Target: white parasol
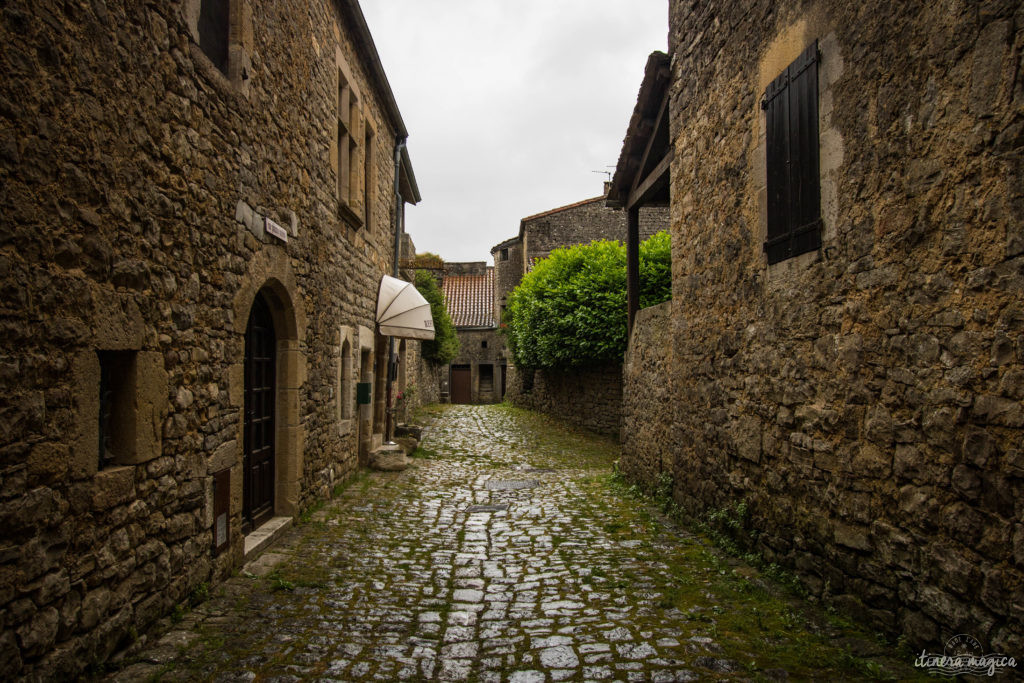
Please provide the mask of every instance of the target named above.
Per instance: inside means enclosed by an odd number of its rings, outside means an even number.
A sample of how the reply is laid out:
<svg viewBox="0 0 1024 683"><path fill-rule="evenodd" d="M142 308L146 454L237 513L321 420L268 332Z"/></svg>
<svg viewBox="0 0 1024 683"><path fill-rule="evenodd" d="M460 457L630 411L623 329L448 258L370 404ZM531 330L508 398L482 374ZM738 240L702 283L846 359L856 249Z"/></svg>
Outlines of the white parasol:
<svg viewBox="0 0 1024 683"><path fill-rule="evenodd" d="M411 283L385 275L381 281L378 294L376 321L381 334L394 337L430 340L434 339L434 329L430 305Z"/></svg>

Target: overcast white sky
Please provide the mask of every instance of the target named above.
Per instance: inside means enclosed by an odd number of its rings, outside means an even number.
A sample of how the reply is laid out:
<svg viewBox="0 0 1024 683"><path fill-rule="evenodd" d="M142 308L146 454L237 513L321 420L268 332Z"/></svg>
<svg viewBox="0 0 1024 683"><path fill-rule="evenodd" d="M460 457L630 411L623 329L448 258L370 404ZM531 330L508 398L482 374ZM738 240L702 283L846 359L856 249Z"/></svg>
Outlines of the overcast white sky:
<svg viewBox="0 0 1024 683"><path fill-rule="evenodd" d="M521 217L600 195L605 176L594 172L615 165L650 51L667 49L667 0L362 0L361 5L409 133L409 149L423 201L407 208L406 227L419 251L436 252L448 261L490 261L490 247L517 234Z"/></svg>

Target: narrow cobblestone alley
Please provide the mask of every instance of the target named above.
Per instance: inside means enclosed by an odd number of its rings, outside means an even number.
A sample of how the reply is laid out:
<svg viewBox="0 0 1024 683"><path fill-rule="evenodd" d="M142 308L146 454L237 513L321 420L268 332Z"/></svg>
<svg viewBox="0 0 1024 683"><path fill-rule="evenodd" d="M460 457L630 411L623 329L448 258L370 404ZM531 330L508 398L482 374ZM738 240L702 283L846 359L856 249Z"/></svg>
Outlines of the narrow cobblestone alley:
<svg viewBox="0 0 1024 683"><path fill-rule="evenodd" d="M529 681L596 680L679 681L716 678L761 680L859 678L888 672L901 678L913 676L910 659L823 612L766 589L755 571L710 549L706 542L669 524L610 477L618 448L614 442L569 430L541 416L503 406L446 406L433 409L420 455L406 472L361 474L322 509L310 515L250 570L217 587L210 599L171 621L166 634L124 660L115 680L359 680Z"/></svg>

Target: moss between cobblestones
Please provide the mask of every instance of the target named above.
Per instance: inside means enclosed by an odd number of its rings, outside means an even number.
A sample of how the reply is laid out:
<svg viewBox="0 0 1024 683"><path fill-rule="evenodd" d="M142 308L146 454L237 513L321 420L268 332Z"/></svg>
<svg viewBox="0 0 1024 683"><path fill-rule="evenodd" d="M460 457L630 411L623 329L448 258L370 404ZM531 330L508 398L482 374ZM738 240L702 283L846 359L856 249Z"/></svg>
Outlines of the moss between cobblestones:
<svg viewBox="0 0 1024 683"><path fill-rule="evenodd" d="M435 680L441 675L484 683L502 680L515 670L550 670L543 662L563 657L571 664L567 680L633 674L649 681L662 674L717 679L774 680L784 671L791 679L838 680L873 678L914 678L913 657L786 591L759 570L716 549L706 537L686 530L612 475L618 444L528 411L501 405L429 407L418 417L433 427L423 441L435 457L414 459L412 467L399 474L373 473L349 482L318 516L323 522L295 527L280 551L288 557L265 579L232 578L229 592L203 606L209 618L196 629L200 637L171 669L153 672L161 680L238 680L249 671L259 680L288 677L346 680ZM507 615L491 622L465 602L479 591L481 611L496 607L482 599L485 589L488 601L507 591ZM537 480L537 489L498 491L483 486L488 479ZM481 502L510 504L509 511L471 516L465 508ZM467 628L467 639L448 638Z"/></svg>
<svg viewBox="0 0 1024 683"><path fill-rule="evenodd" d="M675 549L662 546L667 570L658 583L663 595L658 605L687 611L686 617L734 657L757 680L770 680L772 671L785 670L792 679L845 680L856 678L887 680L937 680L909 666L915 654L862 628L834 612L806 603L793 582L774 580L748 564L728 555L728 551L737 552L736 547L719 548L706 536L696 535L688 542L678 543ZM671 529L679 523L653 509L665 503L656 497L646 497L635 488L627 485L614 470L602 482L612 494L636 507L633 511L618 509L624 520L635 514L640 531L656 537L665 529ZM708 527L693 522L694 531Z"/></svg>

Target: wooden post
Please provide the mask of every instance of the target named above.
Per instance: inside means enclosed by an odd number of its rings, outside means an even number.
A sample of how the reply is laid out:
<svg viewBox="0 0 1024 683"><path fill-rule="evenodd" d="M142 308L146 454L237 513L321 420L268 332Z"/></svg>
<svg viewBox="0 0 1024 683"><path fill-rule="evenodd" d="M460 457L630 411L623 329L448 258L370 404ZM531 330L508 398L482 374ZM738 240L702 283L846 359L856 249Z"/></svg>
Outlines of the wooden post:
<svg viewBox="0 0 1024 683"><path fill-rule="evenodd" d="M627 335L631 334L636 314L639 309L639 294L640 286L639 263L639 206L635 205L627 208L627 304L628 322Z"/></svg>

